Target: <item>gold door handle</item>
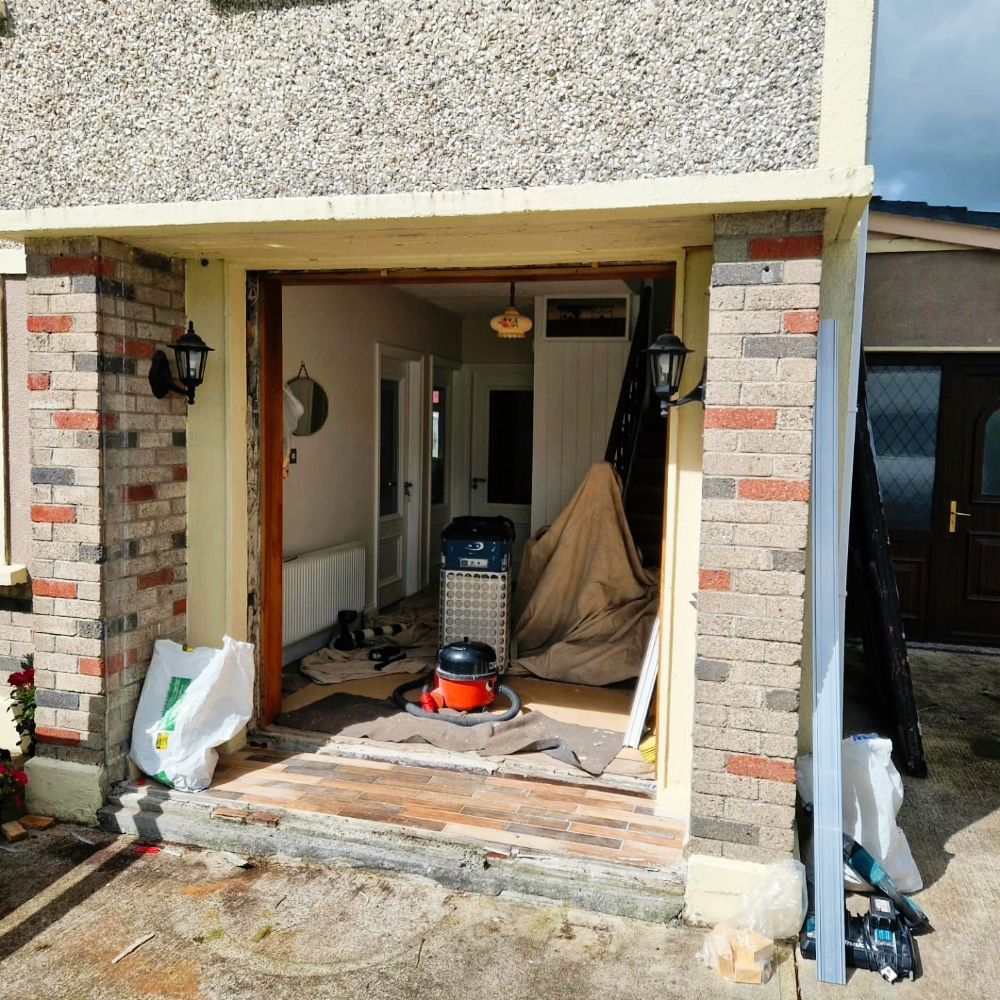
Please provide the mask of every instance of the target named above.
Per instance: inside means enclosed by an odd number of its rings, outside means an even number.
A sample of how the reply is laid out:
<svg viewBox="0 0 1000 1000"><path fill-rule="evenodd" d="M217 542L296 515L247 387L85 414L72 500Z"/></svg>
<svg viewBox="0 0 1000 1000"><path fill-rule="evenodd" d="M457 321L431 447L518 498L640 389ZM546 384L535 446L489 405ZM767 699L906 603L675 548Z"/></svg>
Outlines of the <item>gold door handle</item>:
<svg viewBox="0 0 1000 1000"><path fill-rule="evenodd" d="M955 533L957 525L957 518L962 517L971 517L971 514L962 512L957 510L958 500L951 500L949 507L949 533Z"/></svg>

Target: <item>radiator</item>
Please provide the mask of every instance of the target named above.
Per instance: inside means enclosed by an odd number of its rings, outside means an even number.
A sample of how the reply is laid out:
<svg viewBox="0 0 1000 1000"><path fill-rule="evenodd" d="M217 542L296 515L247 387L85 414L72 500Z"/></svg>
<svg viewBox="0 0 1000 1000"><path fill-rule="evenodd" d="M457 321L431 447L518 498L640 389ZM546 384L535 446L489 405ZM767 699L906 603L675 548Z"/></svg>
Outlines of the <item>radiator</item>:
<svg viewBox="0 0 1000 1000"><path fill-rule="evenodd" d="M304 553L283 562L283 645L286 646L335 625L339 611L349 609L360 611L365 607L366 578L364 542L352 542Z"/></svg>

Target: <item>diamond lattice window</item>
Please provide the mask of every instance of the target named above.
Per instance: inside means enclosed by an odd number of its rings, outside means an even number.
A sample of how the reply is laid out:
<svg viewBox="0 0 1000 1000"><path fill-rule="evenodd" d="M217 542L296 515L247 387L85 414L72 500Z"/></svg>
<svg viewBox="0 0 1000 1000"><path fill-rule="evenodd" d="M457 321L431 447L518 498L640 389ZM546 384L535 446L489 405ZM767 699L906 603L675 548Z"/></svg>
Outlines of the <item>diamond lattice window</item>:
<svg viewBox="0 0 1000 1000"><path fill-rule="evenodd" d="M879 481L889 527L898 529L931 530L941 379L941 367L929 365L881 366L872 364L868 371L868 400Z"/></svg>

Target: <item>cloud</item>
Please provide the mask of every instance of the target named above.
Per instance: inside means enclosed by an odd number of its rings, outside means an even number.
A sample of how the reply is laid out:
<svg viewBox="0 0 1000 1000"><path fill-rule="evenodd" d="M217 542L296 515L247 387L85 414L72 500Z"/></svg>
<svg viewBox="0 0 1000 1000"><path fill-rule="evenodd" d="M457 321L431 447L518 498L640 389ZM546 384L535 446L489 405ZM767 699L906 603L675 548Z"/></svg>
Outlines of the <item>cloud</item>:
<svg viewBox="0 0 1000 1000"><path fill-rule="evenodd" d="M876 168L876 192L885 196L1000 211L1000 62L995 55L1000 48L1000 4L995 0L880 0L873 90L871 159Z"/></svg>

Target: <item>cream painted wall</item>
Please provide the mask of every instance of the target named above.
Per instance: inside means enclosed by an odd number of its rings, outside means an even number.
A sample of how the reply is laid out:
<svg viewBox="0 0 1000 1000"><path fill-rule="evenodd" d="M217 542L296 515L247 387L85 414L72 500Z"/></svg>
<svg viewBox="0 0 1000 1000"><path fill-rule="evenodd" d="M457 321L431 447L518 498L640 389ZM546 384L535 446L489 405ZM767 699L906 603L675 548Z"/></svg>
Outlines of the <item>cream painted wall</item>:
<svg viewBox="0 0 1000 1000"><path fill-rule="evenodd" d="M247 636L247 510L246 273L242 268L214 260L205 265L197 260L188 262L186 270L186 311L200 335L214 349L195 405L188 410L187 443L188 481L188 597L187 630L189 644L219 646L224 634L243 641Z"/></svg>
<svg viewBox="0 0 1000 1000"><path fill-rule="evenodd" d="M284 550L286 557L343 542L362 540L368 548L368 593L372 593L374 560L371 552L375 506L375 474L376 344L380 342L458 361L462 345L461 321L454 315L388 286L286 286L283 292L283 376L286 381L295 377L301 361L328 393L330 408L328 421L316 435L293 439L299 460L291 468L284 495Z"/></svg>
<svg viewBox="0 0 1000 1000"><path fill-rule="evenodd" d="M698 404L674 410L668 426L664 540L660 614L664 626L661 631L660 669L656 700L658 812L687 819L690 807L695 689L695 677L704 411ZM675 323L677 333L693 352L686 361L681 392L686 393L696 388L707 353L710 278L713 258L710 248L688 252L678 266Z"/></svg>

